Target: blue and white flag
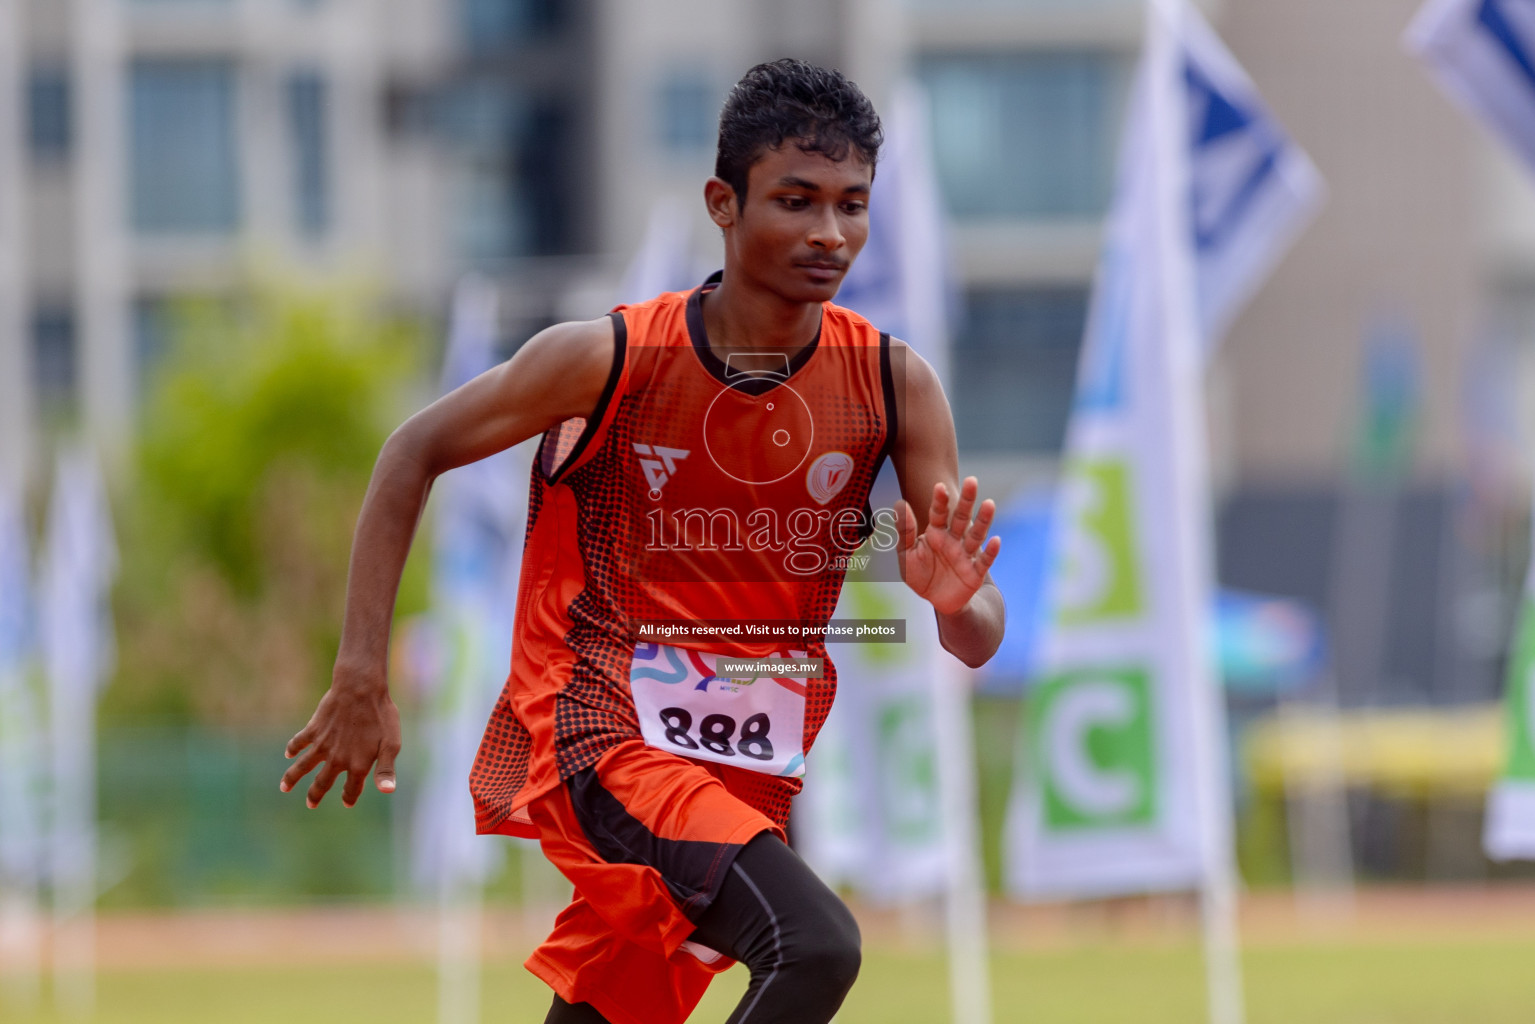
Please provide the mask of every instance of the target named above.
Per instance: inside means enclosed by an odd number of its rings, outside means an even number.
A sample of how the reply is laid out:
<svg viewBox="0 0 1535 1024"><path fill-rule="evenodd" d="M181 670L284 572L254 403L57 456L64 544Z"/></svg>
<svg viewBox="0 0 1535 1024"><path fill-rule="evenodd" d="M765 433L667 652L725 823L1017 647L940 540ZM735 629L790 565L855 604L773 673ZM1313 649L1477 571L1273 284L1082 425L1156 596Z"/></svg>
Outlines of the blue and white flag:
<svg viewBox="0 0 1535 1024"><path fill-rule="evenodd" d="M413 871L417 884L429 892L482 881L497 864L501 845L477 840L473 804L466 783L483 729L509 671L513 620L524 529L530 464L519 447L454 470L440 478L434 486L432 622L435 655L426 685L425 745L429 761L414 809ZM498 303L495 285L473 275L462 280L455 289L442 383L444 394L496 365Z"/></svg>
<svg viewBox="0 0 1535 1024"><path fill-rule="evenodd" d="M1212 30L1197 13L1190 11L1183 23L1183 73L1188 105L1188 170L1194 238L1195 284L1202 340L1207 351L1213 348L1319 209L1326 190L1310 158L1288 136L1258 95L1255 86Z"/></svg>
<svg viewBox="0 0 1535 1024"><path fill-rule="evenodd" d="M855 887L864 898L893 904L937 895L948 885L947 847L940 791L941 761L934 703L946 677L932 607L899 582L848 581L835 614L838 618L900 618L906 620L906 644L848 644L835 653L839 694L807 763L807 786L796 813L796 837L809 863L831 883ZM887 137L871 200L868 240L834 300L902 340L943 374L947 365L949 303L952 279L941 200L929 147L926 98L916 84L906 83L895 93L886 119ZM892 467L885 468L870 499L876 507L888 507L900 496Z"/></svg>
<svg viewBox="0 0 1535 1024"><path fill-rule="evenodd" d="M1180 0L1151 4L1147 46L1134 86L1119 155L1117 186L1085 335L1053 535L1055 550L1037 672L1009 818L1009 878L1014 891L1028 898L1075 898L1201 887L1230 866L1230 813L1221 723L1224 712L1210 658L1212 579L1202 374L1209 349L1312 213L1322 193L1316 172L1259 101L1252 85L1192 7Z"/></svg>
<svg viewBox="0 0 1535 1024"><path fill-rule="evenodd" d="M1407 30L1405 42L1409 49L1426 62L1439 84L1451 97L1518 154L1529 168L1535 171L1535 5L1527 0L1432 0L1422 8Z"/></svg>
<svg viewBox="0 0 1535 1024"><path fill-rule="evenodd" d="M35 656L30 559L20 491L0 477L0 990L0 1001L14 988L26 995L35 994L37 972L42 959L39 896L44 849L42 823L43 746L40 740L40 718L33 683Z"/></svg>

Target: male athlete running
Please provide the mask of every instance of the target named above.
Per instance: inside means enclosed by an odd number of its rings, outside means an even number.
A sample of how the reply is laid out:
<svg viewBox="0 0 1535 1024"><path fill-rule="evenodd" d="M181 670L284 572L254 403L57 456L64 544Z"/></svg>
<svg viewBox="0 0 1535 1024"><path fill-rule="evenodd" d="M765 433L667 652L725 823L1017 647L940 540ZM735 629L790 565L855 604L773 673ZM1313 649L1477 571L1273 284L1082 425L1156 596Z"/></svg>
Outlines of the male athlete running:
<svg viewBox="0 0 1535 1024"><path fill-rule="evenodd" d="M669 293L590 322L560 324L538 333L513 358L412 416L384 444L356 528L342 639L331 686L309 723L288 743L284 792L318 766L306 803L314 808L344 771L343 804L353 806L371 769L380 792L393 792L401 728L385 680L389 625L402 568L431 483L438 474L543 434L533 478L510 676L486 730L471 780L480 831L536 837L576 894L527 966L556 992L546 1023L682 1024L715 973L737 960L750 968L749 987L730 1024L817 1024L831 1019L859 971L859 933L850 913L783 841L790 802L836 688L833 665L734 676L719 658L826 658L823 629L837 602L847 553L885 528L907 586L934 605L943 646L972 667L989 659L1003 636L1003 602L986 575L1001 542L987 536L994 510L971 477L959 484L953 418L933 370L904 346L831 301L868 234L867 211L882 130L868 99L839 73L786 59L751 69L731 93L722 112L716 174L705 186L706 207L726 242L723 274L689 293ZM893 459L904 499L884 523L869 513L868 492L884 458ZM707 621L740 628L717 636L661 634L650 626ZM767 632L776 624L795 623L810 636Z"/></svg>

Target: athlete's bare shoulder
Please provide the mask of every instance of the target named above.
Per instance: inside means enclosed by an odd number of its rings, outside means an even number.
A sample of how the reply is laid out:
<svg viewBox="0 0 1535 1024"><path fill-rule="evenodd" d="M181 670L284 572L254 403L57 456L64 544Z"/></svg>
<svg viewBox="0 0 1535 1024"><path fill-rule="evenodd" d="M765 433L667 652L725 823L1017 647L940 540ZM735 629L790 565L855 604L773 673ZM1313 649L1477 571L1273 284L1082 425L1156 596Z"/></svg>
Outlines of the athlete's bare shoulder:
<svg viewBox="0 0 1535 1024"><path fill-rule="evenodd" d="M940 411L950 419L947 400L937 373L929 363L903 340L892 337L890 343L892 372L894 379L898 418L903 434L909 426L917 427Z"/></svg>
<svg viewBox="0 0 1535 1024"><path fill-rule="evenodd" d="M557 416L555 423L568 418L588 415L594 410L607 383L616 358L614 328L611 318L605 316L595 320L566 322L553 325L537 333L501 368L510 383L537 380L547 388L546 400L536 403Z"/></svg>
<svg viewBox="0 0 1535 1024"><path fill-rule="evenodd" d="M596 320L555 324L535 334L507 361L483 373L415 415L396 432L401 443L407 443L433 474L480 459L538 435L567 419L589 416L596 408L612 372L617 354L614 330L609 317Z"/></svg>

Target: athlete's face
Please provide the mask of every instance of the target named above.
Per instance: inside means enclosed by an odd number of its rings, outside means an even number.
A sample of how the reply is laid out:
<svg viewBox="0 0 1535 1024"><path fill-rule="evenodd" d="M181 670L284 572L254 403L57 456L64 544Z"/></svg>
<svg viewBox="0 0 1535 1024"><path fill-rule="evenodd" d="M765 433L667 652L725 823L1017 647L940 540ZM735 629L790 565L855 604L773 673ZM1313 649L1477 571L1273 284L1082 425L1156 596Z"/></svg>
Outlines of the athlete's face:
<svg viewBox="0 0 1535 1024"><path fill-rule="evenodd" d="M724 230L728 264L742 277L792 302L821 302L832 298L867 238L869 200L873 174L871 166L852 152L843 161L832 160L822 154L802 151L791 138L778 148L768 150L749 169L746 202L738 204L733 190L720 179L711 179L705 193L712 219Z"/></svg>

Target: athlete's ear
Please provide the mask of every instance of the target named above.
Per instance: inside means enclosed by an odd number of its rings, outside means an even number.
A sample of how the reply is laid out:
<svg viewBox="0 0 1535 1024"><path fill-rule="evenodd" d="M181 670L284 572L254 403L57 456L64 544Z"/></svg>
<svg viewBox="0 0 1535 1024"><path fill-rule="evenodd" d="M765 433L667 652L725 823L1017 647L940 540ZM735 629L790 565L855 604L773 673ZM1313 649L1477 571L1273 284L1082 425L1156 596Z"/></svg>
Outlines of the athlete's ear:
<svg viewBox="0 0 1535 1024"><path fill-rule="evenodd" d="M739 216L739 209L734 188L720 177L710 177L705 184L704 193L707 210L712 221L722 229L734 226Z"/></svg>

